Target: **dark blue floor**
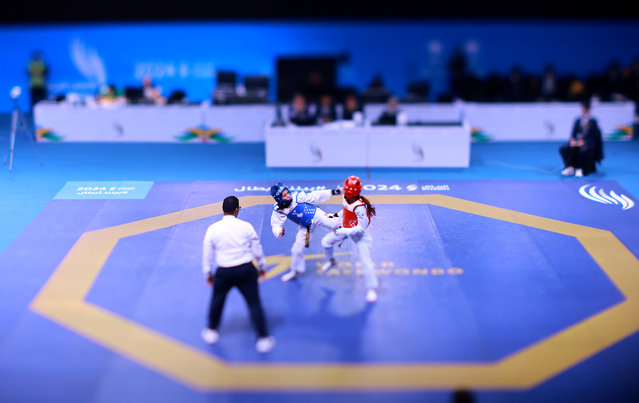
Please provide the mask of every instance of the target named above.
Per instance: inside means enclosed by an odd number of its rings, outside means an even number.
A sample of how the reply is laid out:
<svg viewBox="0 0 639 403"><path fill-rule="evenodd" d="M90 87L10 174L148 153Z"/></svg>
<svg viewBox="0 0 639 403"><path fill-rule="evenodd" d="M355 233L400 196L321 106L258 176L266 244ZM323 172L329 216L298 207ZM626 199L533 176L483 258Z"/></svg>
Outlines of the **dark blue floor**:
<svg viewBox="0 0 639 403"><path fill-rule="evenodd" d="M639 142L606 142L605 159L598 173L586 178L559 178L561 166L556 142L522 143L474 143L471 150L471 166L466 169L265 169L263 144L85 144L39 143L35 148L21 135L16 146L13 172L8 172L6 164L0 172L0 253L5 250L51 201L67 181L122 181L126 180L183 183L225 181L296 181L309 182L326 180L339 184L347 175L358 175L365 180L386 181L417 180L434 181L474 181L478 183L515 181L523 193L529 187L552 188L538 185L542 182L568 181L586 184L591 180L615 181L636 199L639 194ZM20 289L0 286L0 305L11 308L0 309L0 401L41 401L45 395L48 401L139 401L151 399L158 401L372 401L451 401L451 390L362 393L226 393L204 394L171 382L151 371L141 371L137 365L80 337L70 336L68 331L26 310L30 300L46 280L47 270L43 267L17 273L13 267L0 267L0 280L6 284L21 284ZM639 387L635 384L639 371L639 334L636 333L528 391L483 390L476 393L477 402L604 401L625 402L639 401ZM483 243L472 237L460 238L455 232L458 225L466 225L479 231L489 225L497 225L495 233L508 224L496 224L433 207L430 214L442 227L437 229L445 236L440 242L468 242L463 247L489 249L499 241ZM549 267L575 264L577 245L536 230L530 230L520 239L501 240L515 244L533 239L539 244L559 244L567 253L546 257ZM109 284L117 284L117 272L109 271L87 298L102 305L109 305ZM117 291L121 300L112 309L125 309L127 298L134 299L135 284L148 284L150 278L136 277ZM49 351L42 365L32 364L42 359L40 348L29 349L20 338L37 340L39 336L60 347L58 351ZM571 291L572 295L610 285L595 275L587 275ZM600 309L618 300L615 291L610 289L605 300L582 302L583 312ZM334 324L354 333L358 328L358 319L331 318ZM528 282L549 281L532 267L522 265ZM498 358L520 346L504 344L493 348L490 359ZM8 123L0 120L0 147L8 147ZM33 244L33 250L24 250L26 259L50 248ZM312 320L298 312L295 317L303 328L310 327ZM357 350L347 349L341 352L345 361L357 359ZM431 358L454 357L454 343L450 351L437 351ZM519 329L535 337L535 332L554 331L537 327L532 323L530 329ZM159 289L147 288L143 297L157 300ZM84 370L75 363L84 353L95 362L86 362ZM585 271L594 273L591 260L576 263ZM529 317L552 308L530 306ZM500 199L504 205L517 202L502 191ZM112 258L117 259L119 253L135 246L122 243ZM186 338L197 338L178 329L166 329ZM23 333L34 327L43 330L41 336ZM487 260L485 270L493 269L501 263ZM557 300L557 306L568 304L574 308L574 300ZM470 272L463 280L482 282ZM47 242L66 242L64 238L48 237ZM558 206L562 214L570 214L571 208ZM473 288L468 285L463 288L471 299ZM33 379L40 379L41 388L33 388ZM72 212L68 217L60 216L60 220L74 220ZM502 260L510 256L497 248ZM488 358L465 356L464 360ZM489 291L475 288L477 295ZM580 274L565 273L568 279ZM499 292L508 296L507 286ZM487 306L475 308L493 312ZM442 264L435 255L433 264ZM623 229L631 237L633 229ZM502 313L508 311L508 306L501 306ZM229 323L231 329L242 324ZM464 255L453 258L463 262ZM552 305L552 300L544 300L544 304ZM465 342L460 334L457 343ZM161 239L166 234L153 234ZM65 358L70 350L73 357Z"/></svg>

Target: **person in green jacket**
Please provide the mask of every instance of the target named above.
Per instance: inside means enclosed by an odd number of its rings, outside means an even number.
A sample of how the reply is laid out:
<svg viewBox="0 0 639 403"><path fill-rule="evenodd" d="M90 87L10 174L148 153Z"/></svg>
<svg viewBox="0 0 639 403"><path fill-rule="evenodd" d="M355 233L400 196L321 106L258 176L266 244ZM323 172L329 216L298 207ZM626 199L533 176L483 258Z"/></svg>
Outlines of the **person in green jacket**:
<svg viewBox="0 0 639 403"><path fill-rule="evenodd" d="M42 58L40 50L32 53L32 57L28 64L27 69L29 81L31 108L39 101L46 99L47 95L47 91L46 82L48 74L48 67Z"/></svg>

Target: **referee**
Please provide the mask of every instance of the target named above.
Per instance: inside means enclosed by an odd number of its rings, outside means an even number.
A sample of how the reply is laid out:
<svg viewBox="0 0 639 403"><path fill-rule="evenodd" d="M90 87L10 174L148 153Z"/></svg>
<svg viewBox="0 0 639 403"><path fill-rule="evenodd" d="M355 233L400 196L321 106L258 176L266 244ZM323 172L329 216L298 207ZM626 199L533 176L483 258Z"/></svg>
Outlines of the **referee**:
<svg viewBox="0 0 639 403"><path fill-rule="evenodd" d="M231 288L237 287L245 299L249 308L251 321L258 335L256 346L257 351L261 353L268 353L275 346L275 339L269 335L259 294L258 285L258 274L265 275L265 259L260 241L252 225L247 222L236 218L240 209L238 197L229 196L224 199L222 207L224 215L221 220L209 226L204 237L203 246L202 269L207 282L214 287L209 312L208 327L203 330L201 335L203 340L209 344L215 344L220 338L218 329L226 297ZM251 263L255 257L258 262L258 269Z"/></svg>

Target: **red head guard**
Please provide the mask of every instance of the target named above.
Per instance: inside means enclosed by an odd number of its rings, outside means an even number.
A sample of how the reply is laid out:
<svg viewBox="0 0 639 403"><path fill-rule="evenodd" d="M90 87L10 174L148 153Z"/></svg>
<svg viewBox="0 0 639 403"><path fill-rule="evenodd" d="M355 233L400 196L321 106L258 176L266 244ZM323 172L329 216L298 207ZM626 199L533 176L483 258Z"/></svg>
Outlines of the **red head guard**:
<svg viewBox="0 0 639 403"><path fill-rule="evenodd" d="M360 178L356 176L350 176L345 180L343 185L344 187L344 197L348 199L352 197L359 196L361 192L362 187Z"/></svg>

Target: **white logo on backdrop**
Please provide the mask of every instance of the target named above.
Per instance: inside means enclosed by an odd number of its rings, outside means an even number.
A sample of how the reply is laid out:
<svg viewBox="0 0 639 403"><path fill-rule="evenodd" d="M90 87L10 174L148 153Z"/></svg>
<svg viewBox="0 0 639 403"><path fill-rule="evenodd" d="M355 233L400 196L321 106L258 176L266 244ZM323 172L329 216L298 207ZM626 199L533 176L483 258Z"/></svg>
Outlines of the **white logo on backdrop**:
<svg viewBox="0 0 639 403"><path fill-rule="evenodd" d="M621 206L623 210L627 210L633 207L636 204L632 200L623 194L617 195L612 189L607 195L602 188L597 193L596 186L590 185L583 185L579 190L580 195L588 199L599 203L606 204L612 204Z"/></svg>
<svg viewBox="0 0 639 403"><path fill-rule="evenodd" d="M70 55L73 63L77 70L89 81L99 86L103 85L107 82L104 64L102 59L95 49L86 46L86 44L81 39L75 38L70 45Z"/></svg>

